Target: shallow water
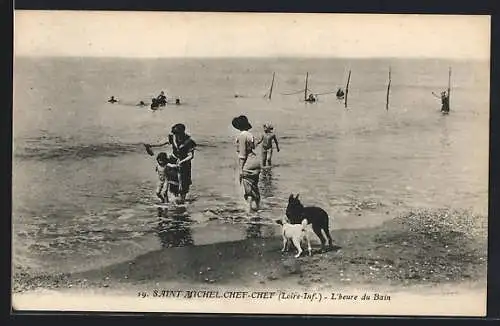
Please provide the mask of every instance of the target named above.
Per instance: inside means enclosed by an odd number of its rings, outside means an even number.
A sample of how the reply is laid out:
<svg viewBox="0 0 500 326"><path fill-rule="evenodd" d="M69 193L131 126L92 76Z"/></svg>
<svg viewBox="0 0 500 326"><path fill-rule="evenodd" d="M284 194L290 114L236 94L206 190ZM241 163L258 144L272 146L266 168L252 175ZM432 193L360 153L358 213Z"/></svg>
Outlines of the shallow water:
<svg viewBox="0 0 500 326"><path fill-rule="evenodd" d="M350 228L376 225L396 212L414 207L470 209L481 214L487 213L489 93L489 66L487 62L452 62L429 60L313 60L309 59L263 60L258 59L222 60L148 60L57 58L34 59L17 57L15 64L13 192L14 263L44 270L80 270L110 264L157 248L239 240L243 238L272 236L276 230L273 220L283 216L289 192L299 193L306 205L319 204L335 217L333 228ZM170 125L182 121L199 146L193 164L193 186L186 208L173 208L166 212L158 212L153 193L155 185L154 159L146 154L141 144L165 141ZM260 184L263 198L262 209L248 222L235 181L234 131L229 124L233 116L247 114L254 127L253 132L259 134L263 123L273 121L282 152L274 154L274 167L262 173ZM318 103L306 104L301 99L302 94L282 95L302 89L306 71L310 73L309 88L316 93L333 91L345 82L348 68L352 70L347 109L331 95L320 96ZM134 105L141 100L147 101L162 90L183 100L182 106L170 106L155 112ZM452 114L444 116L439 113L440 102L430 94L447 87L448 65L453 67L451 105ZM389 110L384 109L388 65L392 67L391 101ZM274 70L277 76L272 100L264 99ZM367 207L360 216L352 208L360 203ZM112 105L105 101L113 94L122 102Z"/></svg>

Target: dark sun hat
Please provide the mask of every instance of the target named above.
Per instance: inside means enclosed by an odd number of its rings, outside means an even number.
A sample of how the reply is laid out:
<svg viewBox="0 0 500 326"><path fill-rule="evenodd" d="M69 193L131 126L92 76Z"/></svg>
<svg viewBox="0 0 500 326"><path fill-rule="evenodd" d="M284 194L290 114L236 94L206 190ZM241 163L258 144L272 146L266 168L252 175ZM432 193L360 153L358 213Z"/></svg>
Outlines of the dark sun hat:
<svg viewBox="0 0 500 326"><path fill-rule="evenodd" d="M237 129L241 131L246 130L248 130L252 128L252 126L249 122L247 117L245 115L241 115L232 119L232 126Z"/></svg>
<svg viewBox="0 0 500 326"><path fill-rule="evenodd" d="M171 131L172 134L181 134L185 133L185 130L186 128L184 124L179 123L172 126Z"/></svg>

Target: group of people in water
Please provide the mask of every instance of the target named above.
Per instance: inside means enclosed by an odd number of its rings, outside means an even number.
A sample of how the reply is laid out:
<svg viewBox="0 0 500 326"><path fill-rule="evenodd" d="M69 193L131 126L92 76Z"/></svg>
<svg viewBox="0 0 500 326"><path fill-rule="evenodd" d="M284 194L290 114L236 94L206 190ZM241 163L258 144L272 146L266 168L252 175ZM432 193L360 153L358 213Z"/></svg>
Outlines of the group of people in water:
<svg viewBox="0 0 500 326"><path fill-rule="evenodd" d="M160 107L163 107L167 105L168 101L164 91L161 91L159 95L156 97L152 98L151 102L150 107L151 110L156 110ZM120 101L113 96L112 95L108 101L108 103L114 104ZM142 100L136 105L142 107L149 105L142 101ZM175 103L176 105L180 105L181 103L179 98L175 98Z"/></svg>
<svg viewBox="0 0 500 326"><path fill-rule="evenodd" d="M433 92L432 93L434 96L441 99L441 109L440 111L444 114L448 114L450 110L449 99L450 98L449 94L449 90L445 91L442 91L440 95L438 95ZM338 88L336 94L337 101L338 100L342 100L344 99L346 95L343 89L342 88ZM311 93L305 99L306 102L313 103L317 101L317 97L315 94Z"/></svg>
<svg viewBox="0 0 500 326"><path fill-rule="evenodd" d="M339 101L340 100L344 99L345 95L344 91L340 88L339 87L336 93L336 97ZM312 103L317 101L317 99L316 95L311 93L312 94L309 94L305 100L307 102Z"/></svg>
<svg viewBox="0 0 500 326"><path fill-rule="evenodd" d="M249 131L253 128L246 116L242 115L232 119L232 126L240 132L235 140L236 152L238 159L238 171L239 183L243 191L243 197L248 206L248 211L258 210L261 198L259 188L259 180L261 169L271 167L274 145L278 153L280 149L278 139L274 132L274 127L270 122L263 125L264 133L258 139ZM162 203L170 202L169 194L175 196L176 203L184 203L192 183L191 172L192 166L191 162L194 158L196 143L187 132L184 124L179 123L172 126L166 141L159 144L143 144L150 155L154 155L153 148L171 145L171 154L160 152L156 155L156 163L155 170L158 176L158 182L155 193ZM261 143L262 159L259 160L255 150Z"/></svg>
<svg viewBox="0 0 500 326"><path fill-rule="evenodd" d="M449 99L449 90L445 91L442 91L440 95L436 95L433 91L432 93L434 96L441 99L441 112L445 114L448 114L450 110ZM342 100L345 98L345 94L344 90L341 89L343 88L338 88L336 93L336 97L338 100ZM310 95L306 98L306 102L316 102L317 100L316 96L313 94L308 94Z"/></svg>
<svg viewBox="0 0 500 326"><path fill-rule="evenodd" d="M261 198L259 188L259 179L262 168L271 167L274 145L277 152L281 151L272 123L263 124L264 133L260 137L256 137L249 131L253 128L245 114L232 119L231 125L240 132L235 140L236 152L238 160L238 171L239 183L243 191L243 196L248 206L248 212L259 209ZM169 202L169 193L175 195L177 203L184 203L192 183L191 172L192 166L191 162L194 158L196 143L186 131L186 125L177 122L171 129L165 142L158 144L144 144L148 153L154 157L153 148L171 145L171 153L159 152L156 156L156 165L155 169L158 176L158 183L156 189L156 194L163 204ZM440 98L442 103L441 112L449 113L449 92L443 90L440 97L433 93L433 95ZM166 97L162 91L160 95L156 100L160 103L166 103ZM259 160L255 150L261 143L261 160ZM346 94L339 88L336 95L339 99ZM116 101L113 96L110 100Z"/></svg>
<svg viewBox="0 0 500 326"><path fill-rule="evenodd" d="M192 161L194 157L194 152L196 148L196 142L185 132L186 128L184 124L178 123L173 126L165 142L158 144L145 144L146 150L150 155L154 155L152 148L170 145L172 150L170 154L163 152L156 154L156 165L155 170L158 176L158 183L156 189L156 196L164 203L169 202L169 193L177 197L177 202L182 203L184 202L188 193L192 183L191 174Z"/></svg>

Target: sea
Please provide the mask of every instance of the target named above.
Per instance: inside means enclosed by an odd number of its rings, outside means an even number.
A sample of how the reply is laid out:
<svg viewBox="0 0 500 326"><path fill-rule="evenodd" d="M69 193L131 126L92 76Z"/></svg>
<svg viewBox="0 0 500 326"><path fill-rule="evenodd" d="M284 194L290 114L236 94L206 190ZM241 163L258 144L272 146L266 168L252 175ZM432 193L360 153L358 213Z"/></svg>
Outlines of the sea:
<svg viewBox="0 0 500 326"><path fill-rule="evenodd" d="M488 214L489 104L489 61L454 61L439 59L245 58L216 58L167 59L15 57L14 68L12 207L13 265L43 272L73 272L104 267L155 250L173 250L181 246L196 246L278 236L275 220L283 218L290 193L299 194L305 205L318 205L328 211L332 230L372 227L413 209L466 209L476 214ZM174 123L184 123L197 146L193 163L193 185L186 204L159 210L154 192L156 184L155 159L145 152L143 144L164 142ZM263 123L272 123L280 145L281 152L274 152L272 167L262 171L259 184L262 196L262 207L257 213L245 213L241 193L235 178L236 155L234 141L237 131L230 126L232 118L245 113L253 126L251 132L257 137L263 133ZM181 105L170 104L156 111L135 105L140 101L149 102L163 90L170 101L181 100ZM451 67L451 112L447 116L440 113L440 99L433 96L446 88ZM338 87L345 88L350 70L348 101L337 100L334 93ZM308 73L308 91L319 95L316 103L304 102L305 79ZM391 72L389 104L386 108L389 68ZM112 95L120 100L114 104L106 102ZM275 77L271 99L269 94L273 73Z"/></svg>

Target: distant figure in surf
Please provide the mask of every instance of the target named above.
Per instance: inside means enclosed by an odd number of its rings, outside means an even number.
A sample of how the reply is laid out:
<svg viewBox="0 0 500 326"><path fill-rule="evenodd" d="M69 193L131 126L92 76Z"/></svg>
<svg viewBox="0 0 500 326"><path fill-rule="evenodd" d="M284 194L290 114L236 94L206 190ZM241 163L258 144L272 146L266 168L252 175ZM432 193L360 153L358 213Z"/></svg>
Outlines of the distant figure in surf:
<svg viewBox="0 0 500 326"><path fill-rule="evenodd" d="M264 133L260 139L257 143L257 145L262 143L262 167L271 166L272 157L273 151L273 142L275 143L277 152L280 151L278 142L277 137L273 132L274 128L272 124L268 123L269 124L264 124L263 129L264 127Z"/></svg>
<svg viewBox="0 0 500 326"><path fill-rule="evenodd" d="M340 88L338 88L336 95L337 99L344 99L345 94L343 90Z"/></svg>
<svg viewBox="0 0 500 326"><path fill-rule="evenodd" d="M165 106L167 103L167 97L165 95L164 91L161 91L159 97L158 95L157 99L159 106Z"/></svg>
<svg viewBox="0 0 500 326"><path fill-rule="evenodd" d="M156 98L152 98L152 102L150 106L151 110L156 110L158 109L160 105L158 99Z"/></svg>
<svg viewBox="0 0 500 326"><path fill-rule="evenodd" d="M114 96L110 96L112 97L108 100L108 102L113 104L119 101L117 99L116 100Z"/></svg>
<svg viewBox="0 0 500 326"><path fill-rule="evenodd" d="M449 113L450 108L449 107L449 94L446 92L448 91L442 91L440 96L436 95L434 92L432 94L436 97L441 99L442 106L441 108L441 112L444 113Z"/></svg>
<svg viewBox="0 0 500 326"><path fill-rule="evenodd" d="M448 113L450 109L449 108L449 96L446 91L442 91L444 92L441 92L441 101L442 103L441 112L446 113Z"/></svg>
<svg viewBox="0 0 500 326"><path fill-rule="evenodd" d="M308 102L315 102L316 100L316 99L314 95L315 94L309 94L308 98L305 100Z"/></svg>
<svg viewBox="0 0 500 326"><path fill-rule="evenodd" d="M137 106L141 106L141 107L146 105L144 101L140 101L137 105Z"/></svg>
<svg viewBox="0 0 500 326"><path fill-rule="evenodd" d="M180 99L178 98L176 98L175 104L178 105L182 104L180 103Z"/></svg>

